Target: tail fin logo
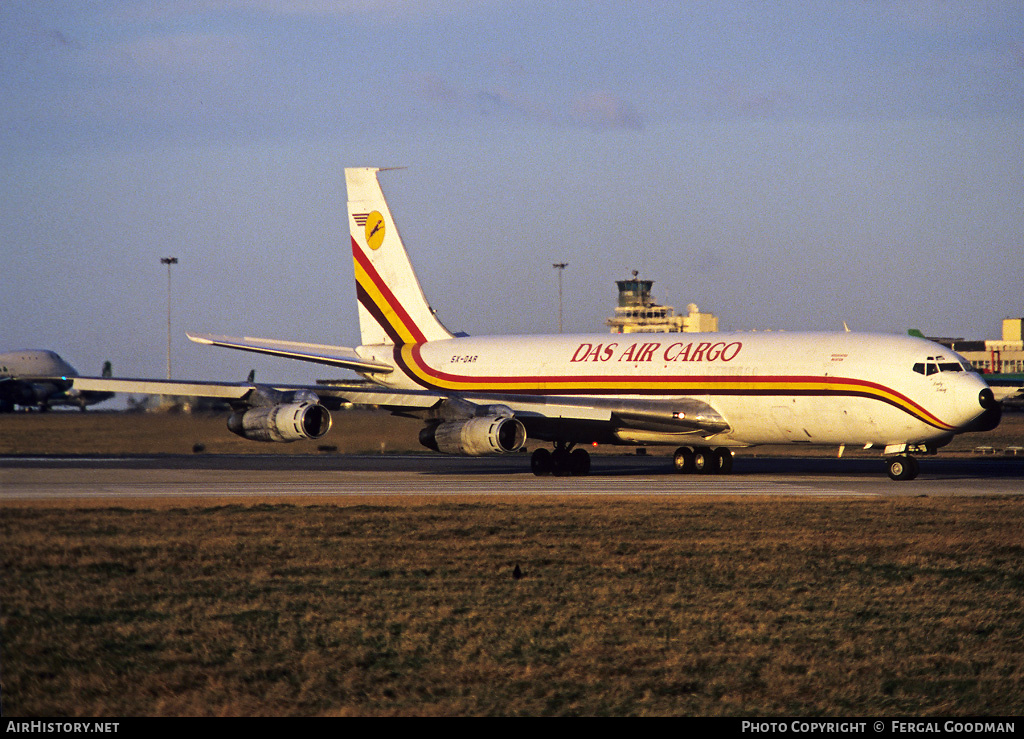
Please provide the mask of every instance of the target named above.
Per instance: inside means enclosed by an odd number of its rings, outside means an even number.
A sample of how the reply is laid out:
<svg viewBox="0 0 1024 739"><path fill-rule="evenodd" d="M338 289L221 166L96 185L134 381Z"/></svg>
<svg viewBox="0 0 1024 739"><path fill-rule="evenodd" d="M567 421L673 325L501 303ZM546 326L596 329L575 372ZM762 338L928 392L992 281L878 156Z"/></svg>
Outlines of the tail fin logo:
<svg viewBox="0 0 1024 739"><path fill-rule="evenodd" d="M385 234L385 225L383 217L379 211L374 211L368 214L352 214L357 225L364 226L367 245L371 250L376 250L382 245Z"/></svg>

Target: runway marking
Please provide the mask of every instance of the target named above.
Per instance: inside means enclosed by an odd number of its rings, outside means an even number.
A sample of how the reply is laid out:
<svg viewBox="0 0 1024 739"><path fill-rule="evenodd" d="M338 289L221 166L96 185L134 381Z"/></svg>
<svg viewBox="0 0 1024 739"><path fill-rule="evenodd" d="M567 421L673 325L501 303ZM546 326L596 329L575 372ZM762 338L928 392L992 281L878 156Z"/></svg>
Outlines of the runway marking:
<svg viewBox="0 0 1024 739"><path fill-rule="evenodd" d="M663 477L597 478L530 478L511 481L492 477L403 477L389 480L376 476L371 480L347 480L316 482L269 482L255 485L228 482L194 483L141 482L121 484L99 483L39 483L12 485L0 496L4 499L46 499L104 497L293 497L308 496L331 497L377 496L470 497L562 497L567 496L594 497L750 496L838 498L878 498L881 494L861 492L837 487L775 482L692 478L667 480Z"/></svg>

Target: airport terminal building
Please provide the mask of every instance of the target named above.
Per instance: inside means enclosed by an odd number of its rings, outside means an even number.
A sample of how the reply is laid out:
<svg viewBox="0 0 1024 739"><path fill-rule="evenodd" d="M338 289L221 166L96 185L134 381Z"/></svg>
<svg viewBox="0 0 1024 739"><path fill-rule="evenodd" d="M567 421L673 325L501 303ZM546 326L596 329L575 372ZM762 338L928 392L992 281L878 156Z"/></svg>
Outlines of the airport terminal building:
<svg viewBox="0 0 1024 739"><path fill-rule="evenodd" d="M969 360L974 368L983 374L1024 374L1024 318L1009 318L1002 321L1002 340L967 340L959 338L938 338L932 339L950 348Z"/></svg>

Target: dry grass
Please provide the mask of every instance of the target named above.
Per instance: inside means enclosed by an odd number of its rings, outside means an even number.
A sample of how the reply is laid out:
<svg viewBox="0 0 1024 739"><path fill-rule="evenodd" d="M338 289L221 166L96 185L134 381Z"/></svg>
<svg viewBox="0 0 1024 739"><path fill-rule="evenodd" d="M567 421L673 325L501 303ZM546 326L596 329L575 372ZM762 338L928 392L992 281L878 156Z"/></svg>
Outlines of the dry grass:
<svg viewBox="0 0 1024 739"><path fill-rule="evenodd" d="M1024 710L1024 570L1021 542L1024 497L992 499L899 499L882 502L711 500L433 503L421 505L276 505L156 508L7 507L0 518L0 554L4 575L2 646L4 715L813 715L1020 715ZM516 563L526 575L513 580Z"/></svg>

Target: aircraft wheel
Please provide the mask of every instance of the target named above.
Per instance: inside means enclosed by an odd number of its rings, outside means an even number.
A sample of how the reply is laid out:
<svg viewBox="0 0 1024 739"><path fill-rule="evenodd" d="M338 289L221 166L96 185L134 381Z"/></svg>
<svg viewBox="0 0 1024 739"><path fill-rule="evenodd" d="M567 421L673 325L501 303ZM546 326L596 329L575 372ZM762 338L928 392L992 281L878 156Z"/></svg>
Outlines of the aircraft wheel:
<svg viewBox="0 0 1024 739"><path fill-rule="evenodd" d="M717 457L712 449L705 447L697 447L694 451L694 470L699 473L706 474L714 474L719 471L717 461Z"/></svg>
<svg viewBox="0 0 1024 739"><path fill-rule="evenodd" d="M719 474L731 474L733 466L734 457L732 452L729 448L721 447L714 450L714 460Z"/></svg>
<svg viewBox="0 0 1024 739"><path fill-rule="evenodd" d="M576 449L570 453L568 460L569 472L572 476L586 476L590 470L591 462L589 453L583 449Z"/></svg>
<svg viewBox="0 0 1024 739"><path fill-rule="evenodd" d="M571 474L570 461L570 454L565 448L556 448L552 454L552 474L557 477L569 476Z"/></svg>
<svg viewBox="0 0 1024 739"><path fill-rule="evenodd" d="M551 452L543 448L537 448L531 456L531 470L535 476L544 476L553 473L554 464Z"/></svg>
<svg viewBox="0 0 1024 739"><path fill-rule="evenodd" d="M687 447L680 447L675 451L674 458L674 468L675 472L683 474L694 472L694 452Z"/></svg>
<svg viewBox="0 0 1024 739"><path fill-rule="evenodd" d="M912 480L916 478L919 472L919 464L916 458L909 456L899 456L891 458L888 462L888 475L893 480Z"/></svg>

